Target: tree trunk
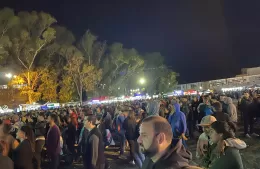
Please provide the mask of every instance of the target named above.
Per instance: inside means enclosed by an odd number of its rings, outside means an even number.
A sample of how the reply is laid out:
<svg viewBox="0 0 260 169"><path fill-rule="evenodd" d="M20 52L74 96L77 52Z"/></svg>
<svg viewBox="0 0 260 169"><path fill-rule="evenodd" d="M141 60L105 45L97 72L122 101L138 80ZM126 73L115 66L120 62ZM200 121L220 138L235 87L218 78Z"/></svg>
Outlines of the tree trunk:
<svg viewBox="0 0 260 169"><path fill-rule="evenodd" d="M28 89L31 89L31 85L30 74L30 70L28 70L27 75L27 83L28 87L27 85ZM28 100L29 104L32 104L32 93L30 92L28 92Z"/></svg>
<svg viewBox="0 0 260 169"><path fill-rule="evenodd" d="M80 101L81 107L83 102L82 97L82 91L83 89L81 85L80 92Z"/></svg>

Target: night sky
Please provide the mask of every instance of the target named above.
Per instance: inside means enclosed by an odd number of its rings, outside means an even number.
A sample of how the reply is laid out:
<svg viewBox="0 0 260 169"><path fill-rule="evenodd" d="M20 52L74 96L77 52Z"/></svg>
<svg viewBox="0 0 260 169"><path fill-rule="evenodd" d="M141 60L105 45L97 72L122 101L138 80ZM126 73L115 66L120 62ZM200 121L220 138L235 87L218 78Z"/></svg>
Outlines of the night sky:
<svg viewBox="0 0 260 169"><path fill-rule="evenodd" d="M259 66L260 60L260 0L172 0L73 0L23 0L2 0L0 5L3 7L7 6L17 11L26 10L32 11L32 10L48 12L56 18L61 26L65 26L75 34L78 39L88 28L102 40L106 40L110 44L114 42L122 42L126 48L135 48L142 53L151 52L160 52L165 58L165 63L175 71L181 74L179 78L180 83L192 82L233 76L240 73L241 68Z"/></svg>

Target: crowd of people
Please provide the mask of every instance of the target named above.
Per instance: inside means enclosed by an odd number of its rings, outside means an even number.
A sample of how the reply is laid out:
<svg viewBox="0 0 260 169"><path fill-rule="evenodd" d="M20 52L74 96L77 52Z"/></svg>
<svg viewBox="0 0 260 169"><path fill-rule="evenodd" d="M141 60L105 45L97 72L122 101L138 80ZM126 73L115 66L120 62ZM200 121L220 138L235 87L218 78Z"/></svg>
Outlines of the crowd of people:
<svg viewBox="0 0 260 169"><path fill-rule="evenodd" d="M243 169L243 163L239 151L246 148L245 142L237 138L235 134L237 129L239 111L245 128L245 137L258 136L254 131L254 119L257 115L260 109L260 97L256 96L251 96L246 91L244 95L238 103L238 107L234 104L231 97L221 95L216 98L211 94L198 97L176 97L159 100L143 100L113 104L103 105L95 105L80 107L70 107L46 111L38 110L40 111L21 112L17 114L8 114L1 116L0 125L0 166L6 169L41 169L43 161L48 163L48 168L53 169L57 169L61 160L68 164L75 162L82 162L85 169L104 169L110 167L105 155L105 149L112 145L118 145L118 158L128 159L130 163L135 164L140 168L145 169L197 169L201 168L212 169ZM192 166L190 162L192 158L187 141L189 139L194 139L193 132L196 131L201 132L197 142L196 158L201 162L196 166ZM129 158L126 153L127 148L131 149Z"/></svg>

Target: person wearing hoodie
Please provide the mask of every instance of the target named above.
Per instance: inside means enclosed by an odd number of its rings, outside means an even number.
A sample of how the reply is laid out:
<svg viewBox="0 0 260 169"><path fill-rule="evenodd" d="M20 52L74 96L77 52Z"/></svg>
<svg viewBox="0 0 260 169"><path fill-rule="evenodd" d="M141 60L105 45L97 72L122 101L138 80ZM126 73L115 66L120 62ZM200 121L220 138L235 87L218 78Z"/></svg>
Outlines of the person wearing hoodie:
<svg viewBox="0 0 260 169"><path fill-rule="evenodd" d="M232 122L237 123L237 109L235 105L233 103L232 98L228 97L225 99L225 104L227 104L227 113L229 116Z"/></svg>
<svg viewBox="0 0 260 169"><path fill-rule="evenodd" d="M217 121L211 124L211 126L212 130L210 134L210 138L213 143L214 143L215 147L211 153L210 154L210 162L208 168L211 169L244 169L243 164L241 156L239 152L240 149L245 149L247 146L245 142L239 139L235 138L235 134L236 128L234 123L230 122Z"/></svg>
<svg viewBox="0 0 260 169"><path fill-rule="evenodd" d="M139 143L141 151L143 152L146 158L143 164L142 169L176 169L189 168L189 160L191 160L191 153L185 149L183 145L181 140L173 141L173 133L170 125L166 119L162 117L158 116L149 116L143 120L140 129L140 135L137 141ZM176 144L172 143L175 142Z"/></svg>
<svg viewBox="0 0 260 169"><path fill-rule="evenodd" d="M183 140L183 144L185 145L185 140L187 140L187 139L185 135L187 129L186 118L185 114L184 113L180 111L180 105L177 103L175 103L174 106L170 105L169 104L169 108L170 114L168 118L168 122L170 123L172 130L174 139L179 138Z"/></svg>

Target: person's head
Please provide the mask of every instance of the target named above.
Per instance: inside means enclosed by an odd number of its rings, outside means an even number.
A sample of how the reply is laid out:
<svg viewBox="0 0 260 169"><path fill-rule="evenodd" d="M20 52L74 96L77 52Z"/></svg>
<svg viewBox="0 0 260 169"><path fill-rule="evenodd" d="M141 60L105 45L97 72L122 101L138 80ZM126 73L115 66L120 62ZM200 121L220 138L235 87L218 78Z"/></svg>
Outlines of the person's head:
<svg viewBox="0 0 260 169"><path fill-rule="evenodd" d="M248 92L245 92L244 95L245 98L248 99L250 95L249 94Z"/></svg>
<svg viewBox="0 0 260 169"><path fill-rule="evenodd" d="M211 129L211 124L216 121L217 121L215 117L210 115L203 117L200 124L197 125L200 126L201 126L203 130L204 133L208 136L210 135Z"/></svg>
<svg viewBox="0 0 260 169"><path fill-rule="evenodd" d="M101 108L100 107L96 107L98 108L96 109L97 113L101 113Z"/></svg>
<svg viewBox="0 0 260 169"><path fill-rule="evenodd" d="M224 100L226 96L224 95L220 95L219 100L220 98L220 101L224 102Z"/></svg>
<svg viewBox="0 0 260 169"><path fill-rule="evenodd" d="M85 116L84 123L84 127L89 130L94 128L96 123L97 119L95 115L91 115L89 116Z"/></svg>
<svg viewBox="0 0 260 169"><path fill-rule="evenodd" d="M206 94L203 98L203 103L208 104L210 100L209 96L207 95Z"/></svg>
<svg viewBox="0 0 260 169"><path fill-rule="evenodd" d="M19 121L19 116L18 115L14 115L12 118L13 123L15 123Z"/></svg>
<svg viewBox="0 0 260 169"><path fill-rule="evenodd" d="M140 145L140 148L142 152L146 155L150 157L152 157L168 148L172 141L173 135L171 127L167 120L165 118L158 116L149 116L143 120L141 125L140 128L140 136L139 136L137 141Z"/></svg>
<svg viewBox="0 0 260 169"><path fill-rule="evenodd" d="M128 118L133 119L134 121L135 117L135 112L131 110L130 110L128 114Z"/></svg>
<svg viewBox="0 0 260 169"><path fill-rule="evenodd" d="M193 101L196 102L198 101L198 98L197 97L193 97Z"/></svg>
<svg viewBox="0 0 260 169"><path fill-rule="evenodd" d="M56 114L53 113L48 116L48 121L50 125L53 125L58 123L58 118Z"/></svg>
<svg viewBox="0 0 260 169"><path fill-rule="evenodd" d="M170 103L168 107L169 113L174 113L175 111L175 106L174 106L171 104Z"/></svg>
<svg viewBox="0 0 260 169"><path fill-rule="evenodd" d="M235 138L235 134L236 128L235 124L231 122L217 121L216 121L212 123L211 126L212 129L210 133L210 138L213 143L217 143L222 140L225 140L229 138Z"/></svg>
<svg viewBox="0 0 260 169"><path fill-rule="evenodd" d="M43 122L44 121L44 117L41 115L40 114L37 118L38 123L39 122Z"/></svg>
<svg viewBox="0 0 260 169"><path fill-rule="evenodd" d="M182 100L181 101L184 103L185 103L189 100L185 97L184 97L180 99Z"/></svg>
<svg viewBox="0 0 260 169"><path fill-rule="evenodd" d="M212 105L214 113L215 112L222 112L223 108L222 110L222 104L221 103L217 101L218 102L214 102Z"/></svg>

